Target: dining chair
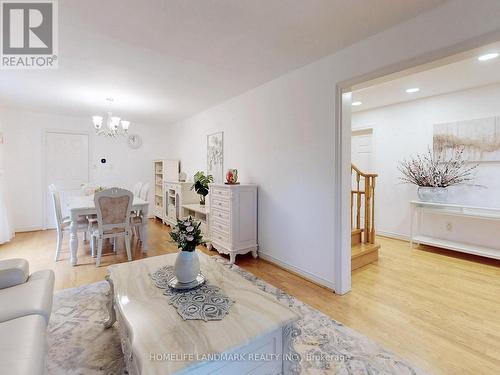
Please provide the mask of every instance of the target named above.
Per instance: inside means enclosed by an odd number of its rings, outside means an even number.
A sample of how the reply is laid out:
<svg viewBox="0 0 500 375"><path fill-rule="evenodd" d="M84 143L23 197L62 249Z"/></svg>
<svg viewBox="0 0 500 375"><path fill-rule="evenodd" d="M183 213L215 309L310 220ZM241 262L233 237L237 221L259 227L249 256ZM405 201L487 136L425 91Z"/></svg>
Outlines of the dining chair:
<svg viewBox="0 0 500 375"><path fill-rule="evenodd" d="M59 258L61 250L64 231L65 232L69 233L70 230L71 220L69 217L63 217L62 212L60 194L55 185L49 185L49 190L51 194L56 222L57 240L55 258L56 263ZM87 234L89 231L89 224L88 220L84 217L80 217L77 221L77 232L84 232L84 240L86 240Z"/></svg>
<svg viewBox="0 0 500 375"><path fill-rule="evenodd" d="M148 199L150 188L150 187L149 183L146 183L142 185L139 196L140 198L141 199L147 201Z"/></svg>
<svg viewBox="0 0 500 375"><path fill-rule="evenodd" d="M97 253L96 266L99 268L101 261L103 242L106 239L114 239L114 249L116 252L116 239L120 237L124 237L127 256L129 261L132 260L131 252L130 237L131 230L130 223L130 215L133 199L133 193L127 190L118 188L112 188L99 192L94 195L94 200L97 213L97 222L92 225L92 247L95 247L95 241L97 241Z"/></svg>
<svg viewBox="0 0 500 375"><path fill-rule="evenodd" d="M132 191L135 198L140 196L141 189L143 184L141 183L143 182L139 182L135 184Z"/></svg>
<svg viewBox="0 0 500 375"><path fill-rule="evenodd" d="M137 215L131 218L131 224L133 232L137 237L139 241L141 241L139 227L143 224L143 220L145 220L143 217L143 213L139 212ZM148 183L144 183L146 184L142 185L140 193L139 198L145 201L148 201L150 186Z"/></svg>

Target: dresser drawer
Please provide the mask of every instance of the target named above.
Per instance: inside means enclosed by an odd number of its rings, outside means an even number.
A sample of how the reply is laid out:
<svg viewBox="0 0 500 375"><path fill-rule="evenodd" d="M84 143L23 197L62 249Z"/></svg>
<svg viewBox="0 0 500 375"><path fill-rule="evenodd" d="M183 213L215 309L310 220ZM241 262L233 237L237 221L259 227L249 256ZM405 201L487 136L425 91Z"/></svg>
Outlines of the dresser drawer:
<svg viewBox="0 0 500 375"><path fill-rule="evenodd" d="M229 235L225 234L214 229L212 225L210 227L210 239L212 242L216 242L219 241L223 243L229 244L230 243L230 239Z"/></svg>
<svg viewBox="0 0 500 375"><path fill-rule="evenodd" d="M228 198L218 197L213 197L211 200L212 206L211 204L211 208L219 209L222 210L226 210L226 211L230 210L230 201Z"/></svg>
<svg viewBox="0 0 500 375"><path fill-rule="evenodd" d="M227 224L229 224L230 220L230 214L229 212L217 209L212 209L210 215L211 213L211 219L214 220L216 219L222 221Z"/></svg>
<svg viewBox="0 0 500 375"><path fill-rule="evenodd" d="M223 220L215 219L211 221L211 227L216 230L226 234L229 236L231 232L229 223L224 222Z"/></svg>
<svg viewBox="0 0 500 375"><path fill-rule="evenodd" d="M228 189L213 187L210 189L210 193L211 193L213 197L218 197L229 198L230 196L230 190Z"/></svg>

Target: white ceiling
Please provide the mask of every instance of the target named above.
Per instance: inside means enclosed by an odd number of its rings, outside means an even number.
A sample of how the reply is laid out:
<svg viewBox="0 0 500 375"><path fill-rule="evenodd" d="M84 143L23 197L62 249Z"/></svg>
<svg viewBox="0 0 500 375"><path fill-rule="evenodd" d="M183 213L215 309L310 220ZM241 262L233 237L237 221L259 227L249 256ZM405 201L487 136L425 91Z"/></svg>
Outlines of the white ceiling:
<svg viewBox="0 0 500 375"><path fill-rule="evenodd" d="M175 0L59 0L59 69L38 71L0 71L0 105L34 110L86 116L104 110L106 96L115 98L114 110L121 116L135 122L172 123L208 108L270 80L442 4L446 0L420 0L416 1L382 0L208 0L201 1Z"/></svg>
<svg viewBox="0 0 500 375"><path fill-rule="evenodd" d="M357 112L414 100L458 91L492 84L500 82L500 57L487 61L478 61L477 57L488 52L500 52L500 43L496 43L468 53L466 58L437 67L424 70L417 73L409 74L396 79L391 79L375 85L352 91L352 101L361 101L363 105L351 107L353 112ZM421 88L419 92L410 94L406 93L406 89L415 87Z"/></svg>

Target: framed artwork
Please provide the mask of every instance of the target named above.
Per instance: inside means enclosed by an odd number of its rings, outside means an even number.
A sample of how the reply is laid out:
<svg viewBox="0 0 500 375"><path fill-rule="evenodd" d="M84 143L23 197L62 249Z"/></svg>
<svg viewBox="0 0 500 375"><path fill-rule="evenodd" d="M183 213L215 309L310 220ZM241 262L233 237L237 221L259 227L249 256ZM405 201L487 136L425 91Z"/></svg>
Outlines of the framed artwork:
<svg viewBox="0 0 500 375"><path fill-rule="evenodd" d="M464 147L464 160L472 162L495 162L500 161L500 116L486 118L453 122L434 125L433 142L433 151L436 156L441 154L447 157L451 155L454 149Z"/></svg>
<svg viewBox="0 0 500 375"><path fill-rule="evenodd" d="M223 169L223 132L220 132L207 135L207 175L213 175L215 183L223 183L224 174Z"/></svg>

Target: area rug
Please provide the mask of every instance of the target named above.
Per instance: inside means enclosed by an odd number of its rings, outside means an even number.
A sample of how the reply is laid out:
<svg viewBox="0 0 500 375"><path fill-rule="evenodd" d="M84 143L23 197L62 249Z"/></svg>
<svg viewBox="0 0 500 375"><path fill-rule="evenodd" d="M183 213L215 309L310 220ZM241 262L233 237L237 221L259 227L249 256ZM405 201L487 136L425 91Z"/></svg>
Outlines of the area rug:
<svg viewBox="0 0 500 375"><path fill-rule="evenodd" d="M108 284L103 281L81 287L63 290L55 293L53 312L48 330L48 343L49 347L47 363L49 374L98 374L117 375L126 374L117 327L105 330L101 324L107 318L106 305ZM357 332L332 319L315 309L235 265L229 265L226 259L216 256L214 259L237 273L294 310L303 317L296 323L301 333L296 339L294 347L301 357L302 374L371 374L394 374L400 375L425 373Z"/></svg>

